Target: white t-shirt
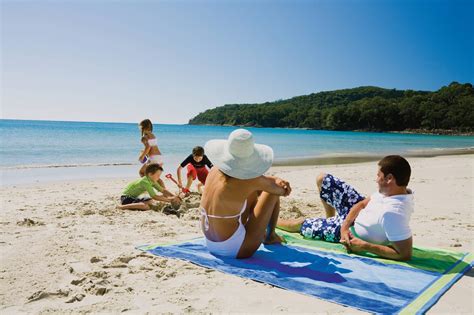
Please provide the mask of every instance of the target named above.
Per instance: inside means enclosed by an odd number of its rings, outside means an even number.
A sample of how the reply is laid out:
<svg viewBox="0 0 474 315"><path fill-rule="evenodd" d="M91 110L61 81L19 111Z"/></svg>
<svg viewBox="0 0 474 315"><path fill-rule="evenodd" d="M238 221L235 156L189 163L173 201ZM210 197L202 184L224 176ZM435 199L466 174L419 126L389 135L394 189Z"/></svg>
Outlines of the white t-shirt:
<svg viewBox="0 0 474 315"><path fill-rule="evenodd" d="M354 229L357 236L366 241L376 244L387 244L391 242L404 240L410 238L412 234L409 225L409 221L414 209L414 199L413 194L409 189L409 194L401 195L396 195L387 197L377 192L372 195L368 204L358 215L354 223Z"/></svg>

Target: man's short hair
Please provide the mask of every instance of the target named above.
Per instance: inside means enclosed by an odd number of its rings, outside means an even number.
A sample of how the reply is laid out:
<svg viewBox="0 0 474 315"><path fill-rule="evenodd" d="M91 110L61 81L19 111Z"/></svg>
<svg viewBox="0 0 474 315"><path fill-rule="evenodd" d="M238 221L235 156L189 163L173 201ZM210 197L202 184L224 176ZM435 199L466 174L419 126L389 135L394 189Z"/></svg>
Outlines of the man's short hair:
<svg viewBox="0 0 474 315"><path fill-rule="evenodd" d="M199 146L197 146L193 148L192 153L193 156L204 156L204 151L203 147Z"/></svg>
<svg viewBox="0 0 474 315"><path fill-rule="evenodd" d="M411 174L411 167L406 159L398 155L390 155L385 157L377 163L380 167L381 172L386 176L391 173L395 179L397 186L407 186L409 182Z"/></svg>
<svg viewBox="0 0 474 315"><path fill-rule="evenodd" d="M145 172L146 175L150 174L153 174L157 172L158 170L163 171L163 168L158 164L150 164L146 167Z"/></svg>

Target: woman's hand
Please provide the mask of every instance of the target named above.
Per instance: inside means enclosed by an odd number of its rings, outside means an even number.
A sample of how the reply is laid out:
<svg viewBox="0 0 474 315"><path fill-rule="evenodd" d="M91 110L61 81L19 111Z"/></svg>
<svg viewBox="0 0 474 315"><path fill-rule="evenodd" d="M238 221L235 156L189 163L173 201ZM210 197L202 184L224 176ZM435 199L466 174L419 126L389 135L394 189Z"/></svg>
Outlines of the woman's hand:
<svg viewBox="0 0 474 315"><path fill-rule="evenodd" d="M283 195L284 196L288 196L290 194L292 190L289 182L284 180L280 178L276 178L275 181L276 184L280 187L284 189L285 191Z"/></svg>

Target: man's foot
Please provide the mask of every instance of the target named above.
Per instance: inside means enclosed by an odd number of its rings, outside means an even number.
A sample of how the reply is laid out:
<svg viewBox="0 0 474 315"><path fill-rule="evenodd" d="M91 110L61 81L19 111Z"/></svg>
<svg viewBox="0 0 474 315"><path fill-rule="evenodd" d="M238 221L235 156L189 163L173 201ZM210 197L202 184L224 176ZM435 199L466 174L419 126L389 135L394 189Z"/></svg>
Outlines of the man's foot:
<svg viewBox="0 0 474 315"><path fill-rule="evenodd" d="M286 243L286 241L283 237L279 236L276 232L273 232L273 233L267 236L263 243L267 245L273 244L277 244Z"/></svg>

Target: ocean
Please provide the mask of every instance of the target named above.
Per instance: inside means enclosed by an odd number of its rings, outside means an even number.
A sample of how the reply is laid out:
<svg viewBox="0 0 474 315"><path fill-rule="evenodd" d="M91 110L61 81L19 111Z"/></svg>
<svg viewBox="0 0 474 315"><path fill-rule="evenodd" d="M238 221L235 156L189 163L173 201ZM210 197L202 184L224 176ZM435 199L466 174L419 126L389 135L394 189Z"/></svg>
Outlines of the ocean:
<svg viewBox="0 0 474 315"><path fill-rule="evenodd" d="M3 185L56 180L120 177L133 177L137 175L139 167L138 156L143 147L140 141L140 132L136 123L69 122L55 121L12 120L0 119L0 161L1 179ZM247 128L253 133L256 142L266 144L272 147L275 154L276 164L293 164L297 161L311 160L344 159L362 157L377 157L389 154L414 155L419 154L435 154L443 150L474 149L474 136L446 136L388 133L351 132L271 128ZM158 145L163 155L165 172L175 173L179 163L190 154L193 147L199 145L203 146L207 140L218 138L225 139L235 127L155 124L153 132L158 139Z"/></svg>

